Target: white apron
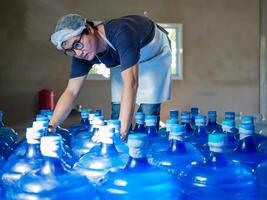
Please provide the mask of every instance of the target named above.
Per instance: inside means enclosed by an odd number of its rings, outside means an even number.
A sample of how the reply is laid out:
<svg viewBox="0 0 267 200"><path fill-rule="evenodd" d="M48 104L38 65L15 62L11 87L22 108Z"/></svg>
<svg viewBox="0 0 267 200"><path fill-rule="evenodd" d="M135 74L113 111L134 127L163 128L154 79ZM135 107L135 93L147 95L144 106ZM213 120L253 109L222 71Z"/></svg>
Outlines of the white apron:
<svg viewBox="0 0 267 200"><path fill-rule="evenodd" d="M150 43L140 49L139 72L138 85L136 103L139 104L143 103L148 104L156 104L161 103L170 99L171 95L171 63L172 59L171 55L171 51L168 40L167 35L155 26L155 34L153 39ZM122 84L121 73L121 68L122 67L118 66L110 69L111 73L111 95L113 103L120 103L121 99ZM106 42L112 47L114 49L110 42Z"/></svg>

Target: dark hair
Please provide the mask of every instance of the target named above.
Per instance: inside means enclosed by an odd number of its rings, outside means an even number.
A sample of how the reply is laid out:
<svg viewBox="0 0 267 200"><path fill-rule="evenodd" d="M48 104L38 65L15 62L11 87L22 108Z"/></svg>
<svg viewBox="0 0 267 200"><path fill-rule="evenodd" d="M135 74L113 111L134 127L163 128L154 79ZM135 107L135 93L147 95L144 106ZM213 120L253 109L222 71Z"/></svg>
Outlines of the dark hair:
<svg viewBox="0 0 267 200"><path fill-rule="evenodd" d="M94 23L94 22L86 20L86 23L93 28L96 29L96 27Z"/></svg>

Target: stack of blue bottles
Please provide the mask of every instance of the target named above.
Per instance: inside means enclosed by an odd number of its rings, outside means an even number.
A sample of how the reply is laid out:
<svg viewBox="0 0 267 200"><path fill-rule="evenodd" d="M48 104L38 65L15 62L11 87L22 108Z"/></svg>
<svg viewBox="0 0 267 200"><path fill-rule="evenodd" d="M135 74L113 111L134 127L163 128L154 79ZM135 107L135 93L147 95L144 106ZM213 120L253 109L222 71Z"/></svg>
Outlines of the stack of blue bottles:
<svg viewBox="0 0 267 200"><path fill-rule="evenodd" d="M72 137L71 133L66 129L63 128L59 126L57 126L56 131L57 134L61 135L64 140L64 143L68 145L69 146L71 145L71 141ZM49 120L49 122L51 118L53 114L53 113L54 112L48 111L47 110L46 115Z"/></svg>
<svg viewBox="0 0 267 200"><path fill-rule="evenodd" d="M150 165L147 160L146 153L148 144L148 140L147 135L143 134L131 134L128 136L128 140L129 152L130 158L125 168L120 170L114 171L109 172L98 187L98 191L100 200L130 200L128 199L141 200L151 199L156 200L175 200L179 199L180 195L180 185L178 181L166 171Z"/></svg>
<svg viewBox="0 0 267 200"><path fill-rule="evenodd" d="M190 144L189 143L185 143L184 139L185 131L185 125L173 124L170 129L169 140L170 145L168 149L166 151L151 153L151 155L148 155L148 159L151 164L159 167L165 169L176 176L178 176L186 167L186 166L192 162L197 161L202 161L205 157ZM194 151L191 150L194 149Z"/></svg>
<svg viewBox="0 0 267 200"><path fill-rule="evenodd" d="M235 163L236 162L237 162L247 166L253 169L255 169L257 166L259 164L265 160L267 159L267 153L259 151L256 144L254 140L255 134L254 129L254 125L252 124L240 124L239 128L240 140L238 147L236 148L234 152L229 155Z"/></svg>
<svg viewBox="0 0 267 200"><path fill-rule="evenodd" d="M206 144L208 140L208 135L206 129L206 116L198 115L196 116L195 117L195 128L194 132L192 136L187 138L186 141L192 144L198 149L202 151L203 149L204 144ZM204 151L203 153L205 153Z"/></svg>
<svg viewBox="0 0 267 200"><path fill-rule="evenodd" d="M62 140L61 136L46 136L41 138L41 151L44 157L44 160L39 170L35 172L26 175L22 177L20 181L18 181L14 190L10 192L11 199L21 200L30 199L50 199L57 200L74 199L78 198L81 200L96 199L96 193L94 187L87 181L86 177L79 175L79 174L67 172L64 168L61 158L62 154Z"/></svg>
<svg viewBox="0 0 267 200"><path fill-rule="evenodd" d="M256 170L256 175L259 188L259 200L266 200L267 194L267 160L265 160L265 161L258 165L257 169Z"/></svg>
<svg viewBox="0 0 267 200"><path fill-rule="evenodd" d="M92 147L99 145L97 146L101 145L92 140L92 137L99 131L100 127L104 126L105 122L104 121L104 117L102 116L94 116L91 122L91 129L89 130L78 133L73 139L71 144L74 155L79 158L83 156L85 154L89 152Z"/></svg>
<svg viewBox="0 0 267 200"><path fill-rule="evenodd" d="M107 126L102 126L96 136L93 137L101 143L101 147L99 148L94 147L90 152L83 155L80 159L75 165L73 169L82 174L86 175L89 181L93 183L97 183L101 179L107 174L109 170L114 170L119 168L123 168L126 164L128 160L128 154L124 153L119 153L116 149L113 140L114 132L114 128Z"/></svg>
<svg viewBox="0 0 267 200"><path fill-rule="evenodd" d="M145 117L144 113L140 112L136 112L135 117L136 122L134 130L134 132L139 133L145 133L146 130L145 125Z"/></svg>
<svg viewBox="0 0 267 200"><path fill-rule="evenodd" d="M185 125L185 129L186 133L185 134L185 138L190 137L191 137L193 133L193 129L190 122L190 112L184 111L181 114L181 124L184 125Z"/></svg>
<svg viewBox="0 0 267 200"><path fill-rule="evenodd" d="M4 157L6 159L12 154L17 146L18 142L18 135L12 128L6 127L4 125L2 120L3 116L3 112L1 110L0 113L0 156Z"/></svg>
<svg viewBox="0 0 267 200"><path fill-rule="evenodd" d="M157 128L157 116L152 115L148 115L144 117L146 118L145 119L146 133L148 135L149 149L151 151L163 151L167 149L168 148L168 144L165 138L160 136L158 133Z"/></svg>
<svg viewBox="0 0 267 200"><path fill-rule="evenodd" d="M119 120L108 120L107 125L111 127L112 128L114 128L115 132L113 138L114 143L116 148L119 153L128 153L129 150L127 145L121 138L120 130L121 126L121 124Z"/></svg>
<svg viewBox="0 0 267 200"><path fill-rule="evenodd" d="M231 120L235 121L235 112L230 111L226 111L228 112L225 112L225 120Z"/></svg>
<svg viewBox="0 0 267 200"><path fill-rule="evenodd" d="M228 139L228 143L227 148L228 152L233 152L237 147L239 143L239 135L237 129L235 127L235 122L232 120L225 120L221 122L222 126L222 132L226 134Z"/></svg>
<svg viewBox="0 0 267 200"><path fill-rule="evenodd" d="M217 112L215 111L208 111L208 117L207 132L210 133L216 133L214 132L221 133L222 131L222 129L220 125L216 122L217 120Z"/></svg>
<svg viewBox="0 0 267 200"><path fill-rule="evenodd" d="M255 178L252 172L247 168L239 164L235 163L228 159L225 152L227 147L227 136L224 134L214 133L216 134L210 134L208 139L211 153L209 159L205 160L204 162L200 162L192 164L188 167L184 174L181 175L182 193L182 199L189 200L234 200L257 200L257 188Z"/></svg>
<svg viewBox="0 0 267 200"><path fill-rule="evenodd" d="M75 135L77 134L81 131L85 131L90 130L90 126L91 128L89 121L89 116L90 110L88 109L81 109L80 116L81 114L81 119L80 123L72 125L68 128L68 129L73 136L77 136Z"/></svg>
<svg viewBox="0 0 267 200"><path fill-rule="evenodd" d="M193 128L194 130L195 126L195 116L199 115L200 111L199 112L199 108L195 107L192 107L191 110L191 125Z"/></svg>
<svg viewBox="0 0 267 200"><path fill-rule="evenodd" d="M8 161L5 164L2 169L1 181L4 187L4 188L6 195L8 191L13 188L16 182L25 174L29 172L37 169L41 166L42 160L42 156L40 150L40 140L43 133L42 130L38 129L31 128L27 128L26 134L27 144L27 149L24 154L24 155L14 157L10 157Z"/></svg>

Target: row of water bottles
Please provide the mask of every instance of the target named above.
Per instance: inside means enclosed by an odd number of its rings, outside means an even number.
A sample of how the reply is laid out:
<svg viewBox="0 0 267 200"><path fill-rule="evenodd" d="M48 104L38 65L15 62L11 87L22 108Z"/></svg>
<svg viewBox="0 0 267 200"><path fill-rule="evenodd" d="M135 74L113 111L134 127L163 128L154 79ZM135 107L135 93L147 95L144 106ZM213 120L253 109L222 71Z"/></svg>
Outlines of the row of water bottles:
<svg viewBox="0 0 267 200"><path fill-rule="evenodd" d="M194 108L191 112L182 112L180 119L177 111L170 111L170 118L166 120L166 126L157 131L157 116L146 116L142 113L136 113L136 124L134 129L128 136L127 143L120 139L120 122L116 120L105 121L101 111L92 112L88 109L81 109L81 122L71 126L68 130L58 127L55 133L48 133L47 128L49 120L52 115L51 111L43 110L36 118L31 127L26 129L26 138L18 144L16 140L6 146L14 145L7 155L2 151L1 186L3 199L72 199L76 198L87 199L267 199L267 169L267 155L264 137L255 134L253 117L247 116L243 117L238 129L236 128L234 112L225 112L225 117L220 126L216 121L217 116L215 111L208 112L209 121ZM9 136L5 133L1 131L1 135Z"/></svg>

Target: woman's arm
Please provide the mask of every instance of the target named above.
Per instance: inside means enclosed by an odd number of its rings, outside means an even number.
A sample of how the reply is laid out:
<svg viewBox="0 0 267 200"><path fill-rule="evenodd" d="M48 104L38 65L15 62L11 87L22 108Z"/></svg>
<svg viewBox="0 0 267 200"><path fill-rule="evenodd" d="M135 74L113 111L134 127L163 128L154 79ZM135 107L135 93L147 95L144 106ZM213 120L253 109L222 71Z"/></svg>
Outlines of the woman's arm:
<svg viewBox="0 0 267 200"><path fill-rule="evenodd" d="M54 128L51 129L54 129L59 125L67 118L73 107L73 104L77 97L79 93L84 81L86 78L86 76L83 76L79 77L70 79L67 86L65 90L59 99L56 106L52 117L49 124L49 125ZM54 131L52 130L51 130L49 131Z"/></svg>
<svg viewBox="0 0 267 200"><path fill-rule="evenodd" d="M132 119L134 112L135 107L137 90L138 86L138 63L134 65L134 66L127 69L122 72L121 71L122 83L122 92L120 110L120 116L119 118L121 122L121 137L125 140L127 132L132 122Z"/></svg>

